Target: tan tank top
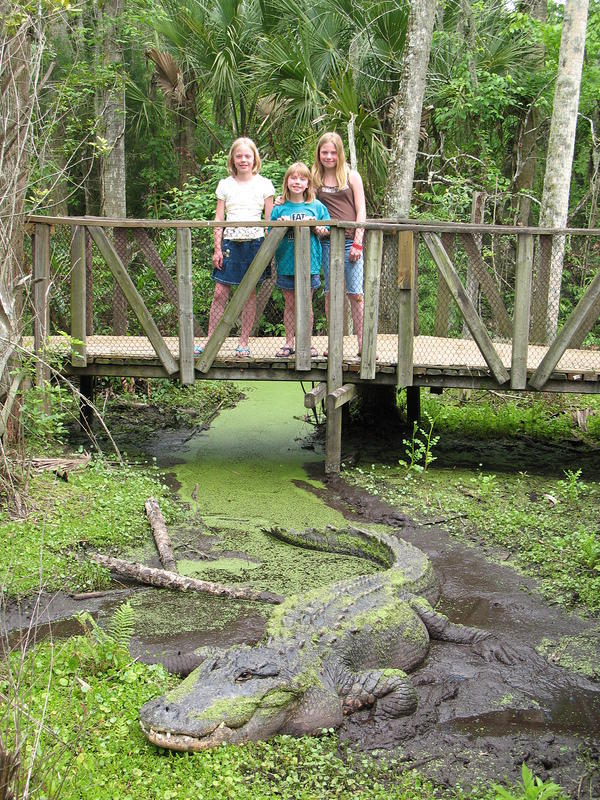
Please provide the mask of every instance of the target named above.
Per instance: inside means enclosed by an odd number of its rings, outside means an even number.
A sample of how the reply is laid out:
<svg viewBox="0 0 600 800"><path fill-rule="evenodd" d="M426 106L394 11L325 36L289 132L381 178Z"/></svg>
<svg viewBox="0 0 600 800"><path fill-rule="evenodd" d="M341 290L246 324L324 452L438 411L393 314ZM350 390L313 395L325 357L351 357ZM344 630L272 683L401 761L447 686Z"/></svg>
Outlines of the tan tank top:
<svg viewBox="0 0 600 800"><path fill-rule="evenodd" d="M349 185L345 188L322 186L317 190L317 197L328 209L331 219L336 220L342 220L355 221L357 217L353 191ZM346 238L351 239L354 237L354 229L346 229L345 234Z"/></svg>

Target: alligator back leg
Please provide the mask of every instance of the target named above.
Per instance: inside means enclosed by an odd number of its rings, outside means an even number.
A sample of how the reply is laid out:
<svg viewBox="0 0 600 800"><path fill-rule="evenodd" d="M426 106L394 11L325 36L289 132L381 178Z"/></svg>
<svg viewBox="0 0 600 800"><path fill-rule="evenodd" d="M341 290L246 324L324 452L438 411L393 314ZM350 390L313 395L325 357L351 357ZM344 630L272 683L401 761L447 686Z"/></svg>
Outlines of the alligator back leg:
<svg viewBox="0 0 600 800"><path fill-rule="evenodd" d="M414 595L409 601L411 608L417 613L427 629L431 638L455 643L472 645L475 652L487 661L496 660L509 665L525 660L526 656L523 650L501 640L493 634L482 629L463 625L450 622L447 616L435 611L425 599Z"/></svg>

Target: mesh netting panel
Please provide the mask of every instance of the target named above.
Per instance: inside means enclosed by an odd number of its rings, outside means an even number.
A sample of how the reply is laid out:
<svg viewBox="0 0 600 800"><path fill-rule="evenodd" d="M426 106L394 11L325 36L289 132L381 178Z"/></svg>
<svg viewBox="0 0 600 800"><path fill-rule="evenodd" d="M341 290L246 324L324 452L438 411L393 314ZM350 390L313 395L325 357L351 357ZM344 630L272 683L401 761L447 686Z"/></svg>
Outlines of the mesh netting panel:
<svg viewBox="0 0 600 800"><path fill-rule="evenodd" d="M463 231L435 234L442 243L444 257L460 280L463 295L468 299L506 367L510 368L517 264L519 260L519 237L514 233L472 233ZM600 268L600 239L592 234L534 235L528 367L535 370L555 335L569 318ZM414 353L415 370L451 369L487 372L488 367L421 231L415 234ZM109 229L105 232L115 247L145 305L174 355L178 353L178 304L176 262L176 233L174 229L123 229L116 235ZM156 359L156 355L132 309L115 290L114 278L96 244L87 237L87 329L89 337L88 350L91 357ZM398 311L404 289L398 287L399 260L406 259L406 252L399 249L399 233L386 230L383 240L377 334L377 369L393 368L398 358ZM275 284L275 265L256 291L256 313L250 331L251 360L277 362L276 354L285 342L283 293ZM70 227L56 225L50 240L51 279L50 296L50 334L71 331L71 280ZM194 228L192 238L194 333L196 344L205 344L215 289L212 273L213 231ZM600 301L596 301L581 319L569 347L555 370L564 373L600 373ZM323 287L313 293L313 344L320 360L327 345L327 323ZM345 314L344 358L357 363L358 341L348 305ZM236 322L218 357L222 360L235 357L241 320ZM31 315L25 312L25 333L31 333Z"/></svg>

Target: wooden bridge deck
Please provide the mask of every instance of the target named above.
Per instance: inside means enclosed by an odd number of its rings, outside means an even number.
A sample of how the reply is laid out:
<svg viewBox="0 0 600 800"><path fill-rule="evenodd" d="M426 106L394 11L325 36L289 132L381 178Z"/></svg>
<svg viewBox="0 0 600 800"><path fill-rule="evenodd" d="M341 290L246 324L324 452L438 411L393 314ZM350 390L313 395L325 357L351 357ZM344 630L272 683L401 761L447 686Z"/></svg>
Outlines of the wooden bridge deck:
<svg viewBox="0 0 600 800"><path fill-rule="evenodd" d="M476 343L472 340L417 336L414 340L414 385L465 388L499 388L493 377ZM235 352L239 339L231 337L225 340L211 369L205 374L196 371L197 379L302 380L327 380L327 359L321 355L328 345L327 336L313 336L312 343L320 355L311 361L310 371L296 371L294 356L287 359L277 358L275 354L285 341L280 337L263 337L250 339L251 358L237 358ZM166 373L148 339L142 336L88 336L87 341L87 367L66 369L78 375L115 375L145 377L165 377ZM600 392L600 351L567 349L544 389L571 392ZM364 383L394 384L396 380L397 358L397 335L379 334L377 340L376 379ZM344 382L361 382L356 337L347 335L344 339L343 362ZM547 346L528 345L527 376L533 373L547 351ZM512 344L508 341L493 344L505 367L510 371ZM64 337L50 337L49 348L68 355L69 347ZM179 359L179 343L177 337L165 337L165 342L174 358ZM205 340L197 339L195 343L202 344Z"/></svg>

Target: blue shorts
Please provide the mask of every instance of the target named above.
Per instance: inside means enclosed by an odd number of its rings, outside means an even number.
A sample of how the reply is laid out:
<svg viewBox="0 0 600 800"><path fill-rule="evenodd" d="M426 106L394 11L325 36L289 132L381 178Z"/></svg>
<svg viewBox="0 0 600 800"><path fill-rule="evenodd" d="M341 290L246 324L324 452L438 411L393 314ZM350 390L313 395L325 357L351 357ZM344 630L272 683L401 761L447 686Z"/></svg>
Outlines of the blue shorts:
<svg viewBox="0 0 600 800"><path fill-rule="evenodd" d="M285 290L294 290L295 286L295 275L283 275L277 274L276 284L278 288ZM312 290L319 288L321 283L319 274L310 274L310 286Z"/></svg>
<svg viewBox="0 0 600 800"><path fill-rule="evenodd" d="M359 259L354 262L349 261L349 252L352 246L353 240L345 239L345 280L346 294L363 295L364 262L362 252ZM326 239L321 241L322 253L322 265L324 276L324 289L325 293L329 293L329 272L330 250L330 241Z"/></svg>
<svg viewBox="0 0 600 800"><path fill-rule="evenodd" d="M222 243L223 261L222 270L212 269L212 279L219 283L229 285L239 285L251 263L264 241L264 237L250 240L236 240L224 239ZM271 275L271 269L270 264L265 270L259 280L259 284Z"/></svg>

